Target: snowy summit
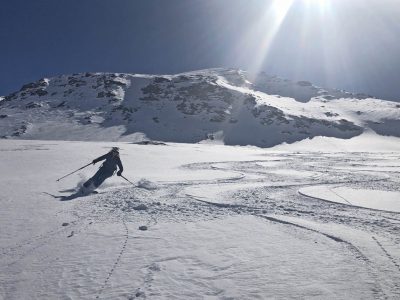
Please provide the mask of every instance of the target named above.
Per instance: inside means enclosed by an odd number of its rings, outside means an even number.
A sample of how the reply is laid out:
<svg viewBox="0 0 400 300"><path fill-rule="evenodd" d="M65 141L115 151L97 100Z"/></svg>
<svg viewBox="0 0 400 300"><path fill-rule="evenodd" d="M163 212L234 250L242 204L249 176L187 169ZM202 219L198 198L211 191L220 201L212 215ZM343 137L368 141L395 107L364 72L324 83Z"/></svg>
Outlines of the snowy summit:
<svg viewBox="0 0 400 300"><path fill-rule="evenodd" d="M400 136L396 128L400 123L400 105L394 102L379 100L366 95L349 93L344 91L317 87L306 81L294 82L263 73L253 76L244 71L228 69L210 69L173 75L149 75L106 73L86 73L61 76L26 84L19 91L4 97L0 104L0 130L3 138L109 141L137 141L150 139L171 142L194 143L204 141L212 141L232 145L254 145L264 147L271 147L285 142L290 143L317 136L336 137L342 139L347 139L360 135L366 130L372 130L381 135Z"/></svg>

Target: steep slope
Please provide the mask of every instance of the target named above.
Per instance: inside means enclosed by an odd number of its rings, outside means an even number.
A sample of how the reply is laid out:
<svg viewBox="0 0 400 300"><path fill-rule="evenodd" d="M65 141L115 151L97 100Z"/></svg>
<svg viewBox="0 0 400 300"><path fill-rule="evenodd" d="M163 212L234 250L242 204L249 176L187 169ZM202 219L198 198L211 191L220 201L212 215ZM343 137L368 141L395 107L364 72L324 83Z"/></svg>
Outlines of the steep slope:
<svg viewBox="0 0 400 300"><path fill-rule="evenodd" d="M381 134L399 135L400 121L400 106L396 103L370 98L364 95L356 95L343 91L319 88L307 82L294 82L260 73L256 78L240 70L210 69L173 75L146 75L111 73L86 73L60 76L24 85L20 91L10 94L0 101L0 136L5 138L77 140L119 140L134 141L149 139L177 142L197 142L205 140L220 140L229 145L255 145L265 147L273 146L285 142L289 143L317 136L325 136L343 138L350 138L361 134L365 128L371 128Z"/></svg>

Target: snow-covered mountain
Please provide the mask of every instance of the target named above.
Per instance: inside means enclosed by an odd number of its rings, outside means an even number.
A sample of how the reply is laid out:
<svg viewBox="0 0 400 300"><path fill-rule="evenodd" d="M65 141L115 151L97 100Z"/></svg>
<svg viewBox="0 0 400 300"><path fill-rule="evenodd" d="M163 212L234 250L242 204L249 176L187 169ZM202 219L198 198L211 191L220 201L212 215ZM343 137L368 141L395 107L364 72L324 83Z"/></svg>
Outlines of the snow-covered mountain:
<svg viewBox="0 0 400 300"><path fill-rule="evenodd" d="M209 69L173 75L147 75L112 73L85 73L59 76L24 85L21 90L0 99L0 137L7 138L74 140L135 141L146 139L179 142L221 141L230 145L253 145L267 147L285 142L289 143L318 136L349 138L359 135L368 128L380 134L400 136L400 104L376 99L366 95L348 93L344 91L317 87L306 81L294 82L262 73L257 76L252 76L244 71L228 69Z"/></svg>

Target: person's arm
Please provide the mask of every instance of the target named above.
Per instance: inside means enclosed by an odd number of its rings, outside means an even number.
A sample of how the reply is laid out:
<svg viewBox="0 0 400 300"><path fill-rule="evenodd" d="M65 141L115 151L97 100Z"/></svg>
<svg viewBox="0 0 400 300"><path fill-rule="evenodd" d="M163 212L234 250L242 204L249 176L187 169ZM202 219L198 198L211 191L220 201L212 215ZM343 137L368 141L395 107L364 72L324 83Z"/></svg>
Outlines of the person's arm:
<svg viewBox="0 0 400 300"><path fill-rule="evenodd" d="M100 161L105 160L107 157L108 152L107 154L101 156L95 159L94 159L92 163L95 164Z"/></svg>
<svg viewBox="0 0 400 300"><path fill-rule="evenodd" d="M119 171L117 173L118 176L122 176L121 175L123 171L123 166L121 161L119 157L117 160L117 164L119 168Z"/></svg>

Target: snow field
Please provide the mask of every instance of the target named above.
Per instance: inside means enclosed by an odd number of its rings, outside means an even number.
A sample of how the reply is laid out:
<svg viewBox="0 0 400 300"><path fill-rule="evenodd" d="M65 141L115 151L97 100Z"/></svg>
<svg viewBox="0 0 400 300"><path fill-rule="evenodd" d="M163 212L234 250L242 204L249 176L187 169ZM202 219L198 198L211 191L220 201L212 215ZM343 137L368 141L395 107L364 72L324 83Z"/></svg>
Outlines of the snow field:
<svg viewBox="0 0 400 300"><path fill-rule="evenodd" d="M303 195L323 200L340 203L347 205L355 206L387 211L400 212L400 193L398 192L363 189L354 189L342 187L333 188L325 187L310 187L301 189L299 192Z"/></svg>
<svg viewBox="0 0 400 300"><path fill-rule="evenodd" d="M358 190L397 192L400 184L399 152L297 152L268 150L251 147L232 147L216 145L169 144L165 146L137 145L127 143L2 140L0 144L0 158L3 175L0 184L2 209L0 213L0 298L15 299L261 299L269 298L284 299L312 298L322 299L397 299L400 295L400 237L399 233L400 219L399 213L379 211L313 199L299 194L299 189L316 186ZM115 176L98 189L99 194L63 201L52 196L72 194L76 186L95 172L98 166L91 166L59 182L54 181L106 152L113 146L119 146L125 170L123 175L135 182L135 187ZM147 230L138 230L145 225Z"/></svg>

